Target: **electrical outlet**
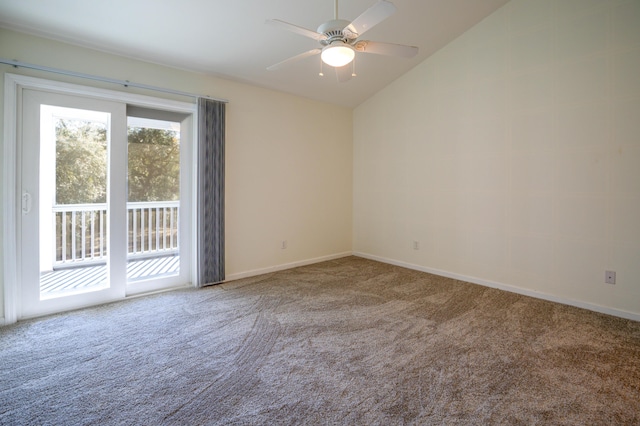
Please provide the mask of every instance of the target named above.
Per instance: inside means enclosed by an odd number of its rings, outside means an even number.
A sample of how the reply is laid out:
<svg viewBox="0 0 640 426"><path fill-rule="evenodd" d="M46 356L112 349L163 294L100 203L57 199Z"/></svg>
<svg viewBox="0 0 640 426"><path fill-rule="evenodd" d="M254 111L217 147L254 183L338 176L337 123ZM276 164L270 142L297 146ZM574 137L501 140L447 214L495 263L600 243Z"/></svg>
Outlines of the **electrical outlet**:
<svg viewBox="0 0 640 426"><path fill-rule="evenodd" d="M287 240L283 240L281 244L281 249L287 249Z"/></svg>
<svg viewBox="0 0 640 426"><path fill-rule="evenodd" d="M616 272L614 271L606 271L605 274L605 283L610 284L615 284L616 280Z"/></svg>
<svg viewBox="0 0 640 426"><path fill-rule="evenodd" d="M414 250L418 250L420 249L420 245L419 241L415 240L413 242L413 248Z"/></svg>

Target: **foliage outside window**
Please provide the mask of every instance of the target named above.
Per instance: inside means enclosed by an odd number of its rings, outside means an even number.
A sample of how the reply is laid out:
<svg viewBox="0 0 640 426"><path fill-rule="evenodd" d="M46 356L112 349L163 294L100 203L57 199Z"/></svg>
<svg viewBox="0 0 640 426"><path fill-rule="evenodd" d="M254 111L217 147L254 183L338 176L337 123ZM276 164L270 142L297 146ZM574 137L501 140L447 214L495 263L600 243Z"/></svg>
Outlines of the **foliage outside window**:
<svg viewBox="0 0 640 426"><path fill-rule="evenodd" d="M155 201L172 201L179 200L179 186L180 166L179 133L174 130L170 130L136 127L129 127L128 134L129 163L128 178L128 201L132 202Z"/></svg>
<svg viewBox="0 0 640 426"><path fill-rule="evenodd" d="M56 204L83 204L106 203L107 159L107 132L105 123L68 119L58 119L55 126L56 136ZM128 127L128 201L133 202L156 201L172 201L179 200L180 137L179 131L144 127Z"/></svg>

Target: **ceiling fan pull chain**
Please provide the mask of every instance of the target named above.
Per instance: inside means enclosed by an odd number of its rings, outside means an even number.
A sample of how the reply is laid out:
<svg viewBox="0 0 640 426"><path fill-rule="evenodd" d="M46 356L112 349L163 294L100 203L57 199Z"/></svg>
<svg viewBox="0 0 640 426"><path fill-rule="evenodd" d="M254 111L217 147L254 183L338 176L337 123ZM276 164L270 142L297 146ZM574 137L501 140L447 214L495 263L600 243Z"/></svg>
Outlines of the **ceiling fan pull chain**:
<svg viewBox="0 0 640 426"><path fill-rule="evenodd" d="M319 76L322 77L324 76L323 71L323 62L321 58L320 60L320 69Z"/></svg>

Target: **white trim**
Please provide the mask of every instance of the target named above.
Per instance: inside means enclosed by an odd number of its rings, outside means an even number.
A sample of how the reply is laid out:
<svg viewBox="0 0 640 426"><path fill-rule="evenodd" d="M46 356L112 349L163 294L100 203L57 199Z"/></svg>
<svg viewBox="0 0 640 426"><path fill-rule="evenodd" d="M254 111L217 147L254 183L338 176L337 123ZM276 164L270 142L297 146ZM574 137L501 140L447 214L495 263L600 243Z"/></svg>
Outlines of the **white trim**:
<svg viewBox="0 0 640 426"><path fill-rule="evenodd" d="M194 113L196 109L196 104L137 94L106 89L96 88L89 86L68 83L21 75L17 74L5 73L5 90L7 81L12 81L14 87L19 85L29 89L39 89L45 91L52 91L64 94L81 96L91 98L120 102L153 109L162 108L177 112Z"/></svg>
<svg viewBox="0 0 640 426"><path fill-rule="evenodd" d="M119 102L154 109L160 108L194 115L194 130L197 111L197 104L171 100L155 97L62 82L8 73L4 73L4 79L3 183L2 199L3 203L3 276L4 298L4 314L3 325L15 323L20 316L19 307L18 262L18 238L16 234L18 227L17 213L18 209L16 164L18 160L17 145L17 111L20 88L33 89ZM192 211L196 208L192 199Z"/></svg>
<svg viewBox="0 0 640 426"><path fill-rule="evenodd" d="M294 268L318 263L331 260L347 257L352 255L352 252L345 252L309 259L278 265L232 274L227 276L223 283L236 280L260 275Z"/></svg>
<svg viewBox="0 0 640 426"><path fill-rule="evenodd" d="M585 309L596 312L636 321L640 321L640 314L581 301L561 297L550 294L522 288L506 284L450 272L409 263L360 252L353 252L353 255L364 258L406 268L436 275L467 282L535 298Z"/></svg>
<svg viewBox="0 0 640 426"><path fill-rule="evenodd" d="M18 304L17 267L17 223L16 212L17 208L16 185L16 168L17 154L16 150L17 130L17 83L11 74L5 74L4 91L3 173L3 253L4 318L2 323L7 324L16 323L18 316L17 308Z"/></svg>

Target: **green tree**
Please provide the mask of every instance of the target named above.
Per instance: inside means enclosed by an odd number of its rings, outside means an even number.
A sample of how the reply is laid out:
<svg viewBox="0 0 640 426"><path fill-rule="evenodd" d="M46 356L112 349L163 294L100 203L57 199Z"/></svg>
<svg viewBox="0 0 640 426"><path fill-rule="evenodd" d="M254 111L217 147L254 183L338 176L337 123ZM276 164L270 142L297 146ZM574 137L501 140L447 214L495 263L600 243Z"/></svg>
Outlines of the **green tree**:
<svg viewBox="0 0 640 426"><path fill-rule="evenodd" d="M106 203L107 152L106 126L102 123L65 119L58 119L55 126L56 138L56 204L73 204Z"/></svg>
<svg viewBox="0 0 640 426"><path fill-rule="evenodd" d="M175 131L150 128L130 127L128 131L128 148L129 152L128 173L128 201L168 201L179 200L180 153L179 134Z"/></svg>
<svg viewBox="0 0 640 426"><path fill-rule="evenodd" d="M105 124L80 120L58 119L55 126L56 136L56 204L89 204L106 202L107 182L107 132ZM130 127L128 131L128 201L168 201L179 200L180 150L179 132L149 128Z"/></svg>

